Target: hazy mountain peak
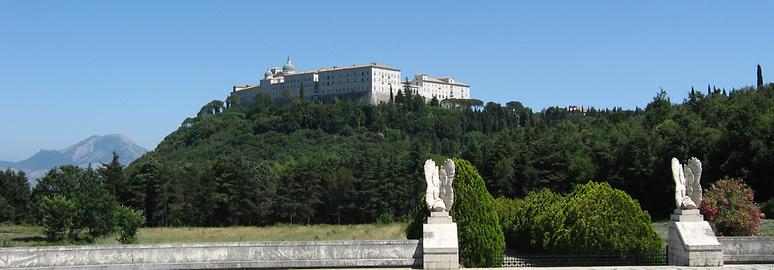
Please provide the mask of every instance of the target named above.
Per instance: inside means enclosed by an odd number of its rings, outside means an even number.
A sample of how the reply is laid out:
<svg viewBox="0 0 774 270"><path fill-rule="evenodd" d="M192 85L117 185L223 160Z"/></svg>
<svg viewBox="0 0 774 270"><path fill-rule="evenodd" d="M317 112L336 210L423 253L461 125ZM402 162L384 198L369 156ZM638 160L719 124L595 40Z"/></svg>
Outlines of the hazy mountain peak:
<svg viewBox="0 0 774 270"><path fill-rule="evenodd" d="M85 165L90 163L109 162L112 158L112 152L115 151L119 156L121 162L126 164L141 156L146 150L136 144L127 137L121 134L112 134L103 136L95 135L90 137L64 149L59 152L71 158L76 165Z"/></svg>
<svg viewBox="0 0 774 270"><path fill-rule="evenodd" d="M60 150L42 150L31 157L20 162L0 162L0 165L18 170L25 171L31 180L42 177L49 170L54 167L65 165L87 166L90 164L98 166L101 163L109 163L112 159L112 155L114 151L119 155L119 160L123 165L127 165L144 154L147 150L137 145L130 139L126 136L121 134L111 134L107 135L93 135L75 144Z"/></svg>

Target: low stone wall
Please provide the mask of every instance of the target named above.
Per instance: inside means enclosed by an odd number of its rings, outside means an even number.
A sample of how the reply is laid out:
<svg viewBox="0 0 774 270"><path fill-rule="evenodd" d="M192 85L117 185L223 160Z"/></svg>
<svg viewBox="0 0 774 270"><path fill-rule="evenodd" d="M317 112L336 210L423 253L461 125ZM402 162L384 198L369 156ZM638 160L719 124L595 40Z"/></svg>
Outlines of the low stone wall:
<svg viewBox="0 0 774 270"><path fill-rule="evenodd" d="M723 245L723 254L725 263L774 263L774 237L717 237L719 242Z"/></svg>
<svg viewBox="0 0 774 270"><path fill-rule="evenodd" d="M300 242L230 243L127 245L71 246L12 248L0 248L0 269L48 268L53 269L172 269L237 268L308 268L341 267L345 268L360 267L422 267L422 246L418 240L374 240L372 241L334 241Z"/></svg>

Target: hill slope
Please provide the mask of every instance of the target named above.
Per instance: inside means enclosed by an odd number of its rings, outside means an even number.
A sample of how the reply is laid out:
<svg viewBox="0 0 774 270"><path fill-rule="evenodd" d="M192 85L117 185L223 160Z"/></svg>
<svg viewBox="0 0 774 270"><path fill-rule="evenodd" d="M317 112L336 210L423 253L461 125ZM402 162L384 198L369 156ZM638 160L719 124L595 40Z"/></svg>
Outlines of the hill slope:
<svg viewBox="0 0 774 270"><path fill-rule="evenodd" d="M134 197L147 199L128 203L144 209L150 224L213 225L291 223L364 223L406 218L415 210L424 187L421 165L426 158L463 157L476 166L484 179L490 193L495 196L518 197L545 187L556 192L569 192L577 184L592 180L609 182L613 187L624 190L655 216L666 216L674 207L670 197L673 192L669 161L673 157L684 159L696 156L704 163L703 187L725 176L741 177L756 190L756 200L764 201L774 194L774 183L767 180L774 164L774 85L757 88L746 88L730 91L711 89L705 94L694 91L681 104L673 104L663 91L642 110L592 109L584 113L554 107L536 113L518 103L475 105L461 101L441 104L453 109L431 106L415 99L402 98L400 103L371 106L336 100L325 104L298 100L280 105L260 104L254 107L222 109L221 102L212 102L204 107L196 117L186 119L179 129L167 136L153 152L132 163L128 169L130 190L137 192Z"/></svg>

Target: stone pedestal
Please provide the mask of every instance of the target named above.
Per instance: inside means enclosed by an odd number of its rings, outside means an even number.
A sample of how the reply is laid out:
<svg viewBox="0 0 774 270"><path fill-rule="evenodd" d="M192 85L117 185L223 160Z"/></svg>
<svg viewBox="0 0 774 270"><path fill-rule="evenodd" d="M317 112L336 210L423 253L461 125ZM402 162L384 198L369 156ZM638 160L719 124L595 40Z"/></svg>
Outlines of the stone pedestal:
<svg viewBox="0 0 774 270"><path fill-rule="evenodd" d="M457 225L452 220L448 212L432 212L427 224L423 224L423 238L422 242L423 250L423 269L459 269L459 255L457 231Z"/></svg>
<svg viewBox="0 0 774 270"><path fill-rule="evenodd" d="M723 266L723 257L722 246L718 241L708 222L704 221L698 209L686 210L677 209L671 216L671 221L669 225L668 238L668 260L670 265L687 266Z"/></svg>

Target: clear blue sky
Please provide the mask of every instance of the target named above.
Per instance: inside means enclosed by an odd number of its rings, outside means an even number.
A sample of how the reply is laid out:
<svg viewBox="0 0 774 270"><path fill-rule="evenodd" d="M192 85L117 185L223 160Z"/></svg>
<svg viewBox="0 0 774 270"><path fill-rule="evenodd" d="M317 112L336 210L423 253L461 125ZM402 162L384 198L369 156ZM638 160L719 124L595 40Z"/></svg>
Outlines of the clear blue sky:
<svg viewBox="0 0 774 270"><path fill-rule="evenodd" d="M0 135L0 160L18 161L41 149L59 149L95 134L123 133L145 148L152 149L186 117L194 115L202 105L214 99L224 99L235 84L256 83L268 66L279 66L290 55L300 71L325 66L375 62L401 68L404 77L422 71L432 76L450 74L471 85L471 97L495 102L519 101L537 111L549 106L643 107L663 86L675 102L682 100L693 85L704 90L709 83L725 89L755 84L755 64L762 64L767 82L774 74L774 1L534 1L530 3L516 1L156 1L0 1L0 112L3 120Z"/></svg>

